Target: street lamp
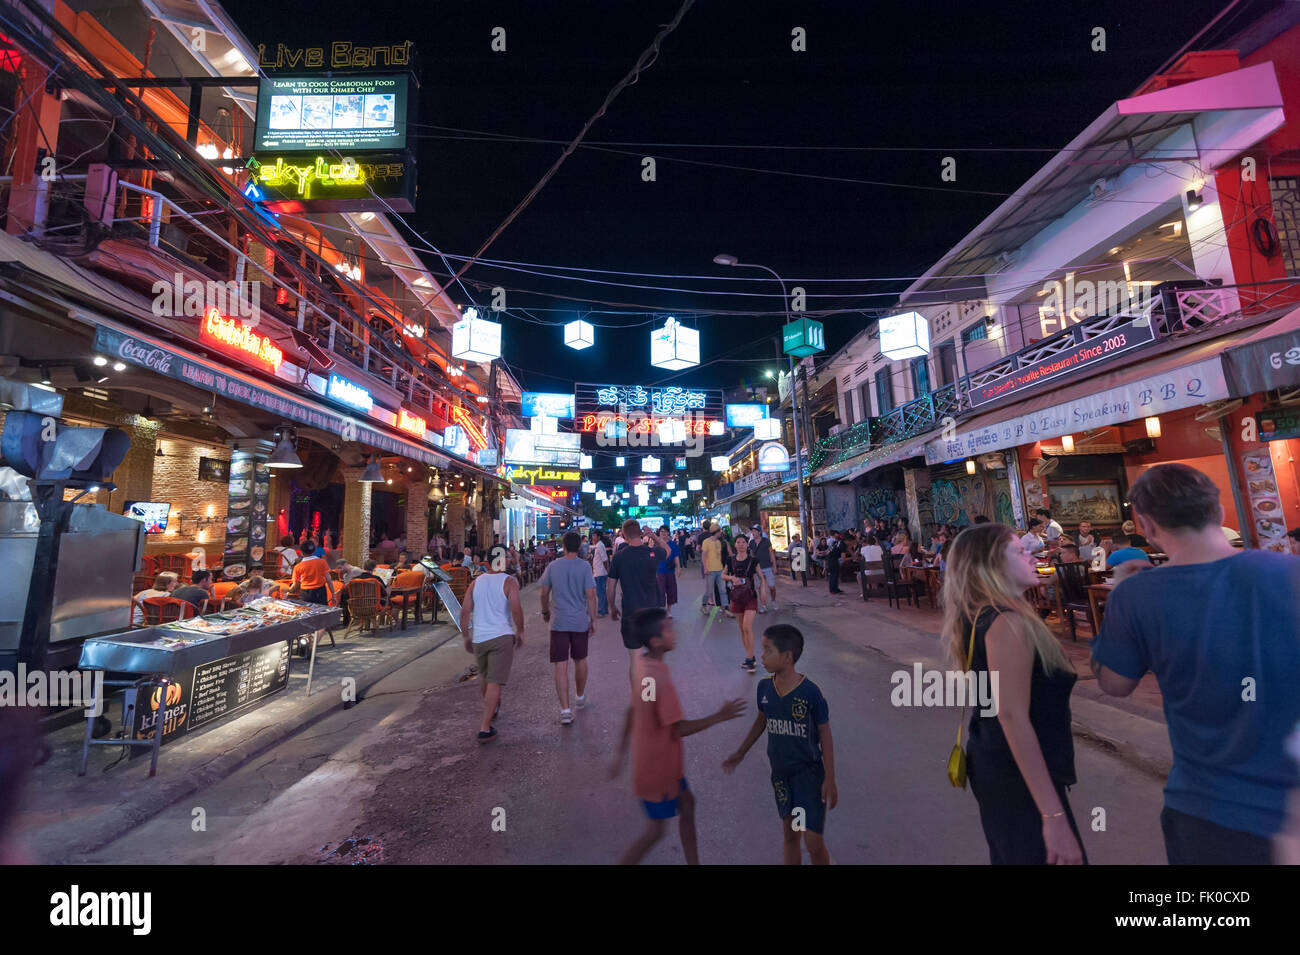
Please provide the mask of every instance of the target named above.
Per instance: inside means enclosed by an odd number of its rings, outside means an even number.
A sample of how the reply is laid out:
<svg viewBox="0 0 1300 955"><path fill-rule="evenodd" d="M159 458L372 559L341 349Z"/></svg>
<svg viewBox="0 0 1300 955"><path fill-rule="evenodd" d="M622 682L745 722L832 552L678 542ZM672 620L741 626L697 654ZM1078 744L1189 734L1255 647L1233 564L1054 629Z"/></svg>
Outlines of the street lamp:
<svg viewBox="0 0 1300 955"><path fill-rule="evenodd" d="M792 355L786 354L790 375L792 423L795 448L795 465L801 529L804 540L810 540L812 531L807 519L802 464L800 453L800 440L799 415L796 405L796 382ZM719 266L756 268L768 272L780 283L787 324L793 321L789 308L789 298L785 283L778 273L769 267L754 263L742 263L736 256L724 253L715 256L712 261Z"/></svg>

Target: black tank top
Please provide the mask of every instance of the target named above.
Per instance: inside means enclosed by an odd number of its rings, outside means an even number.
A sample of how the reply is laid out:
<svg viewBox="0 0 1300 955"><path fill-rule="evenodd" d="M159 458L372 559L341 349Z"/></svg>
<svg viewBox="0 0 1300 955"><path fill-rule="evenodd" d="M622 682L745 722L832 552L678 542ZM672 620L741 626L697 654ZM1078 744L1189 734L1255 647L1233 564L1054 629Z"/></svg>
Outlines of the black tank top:
<svg viewBox="0 0 1300 955"><path fill-rule="evenodd" d="M1049 774L1054 782L1071 786L1076 782L1069 699L1077 677L1073 671L1047 673L1037 655L1031 681L1029 719L1037 737ZM984 765L1002 763L1007 768L1018 771L998 716L982 716L977 707L972 713L969 731L968 756L972 762ZM978 681L988 670L985 636L1000 612L989 606L982 611L976 624L971 667ZM966 629L965 634L968 640L970 631Z"/></svg>

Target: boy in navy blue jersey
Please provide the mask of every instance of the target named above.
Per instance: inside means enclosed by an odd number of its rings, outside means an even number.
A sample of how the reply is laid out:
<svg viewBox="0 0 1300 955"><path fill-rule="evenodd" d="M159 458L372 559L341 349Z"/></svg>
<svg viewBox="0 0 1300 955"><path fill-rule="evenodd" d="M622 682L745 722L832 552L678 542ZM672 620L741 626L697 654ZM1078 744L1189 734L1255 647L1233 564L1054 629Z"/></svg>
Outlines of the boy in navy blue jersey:
<svg viewBox="0 0 1300 955"><path fill-rule="evenodd" d="M813 864L829 864L830 858L823 839L826 810L835 808L838 796L835 782L833 745L826 701L817 685L793 669L802 654L804 641L800 630L785 624L769 627L763 634L761 664L771 675L756 686L758 711L755 722L737 750L723 764L724 771L731 774L766 729L771 776L777 808L782 821L784 863L796 866L801 862L800 836L801 832Z"/></svg>

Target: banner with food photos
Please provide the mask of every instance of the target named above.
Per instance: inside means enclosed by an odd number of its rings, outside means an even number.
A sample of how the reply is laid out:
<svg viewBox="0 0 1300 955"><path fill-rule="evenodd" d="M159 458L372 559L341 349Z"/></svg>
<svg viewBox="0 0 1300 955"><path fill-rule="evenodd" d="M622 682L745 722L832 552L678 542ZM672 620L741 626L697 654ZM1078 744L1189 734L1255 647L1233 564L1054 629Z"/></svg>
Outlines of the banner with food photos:
<svg viewBox="0 0 1300 955"><path fill-rule="evenodd" d="M235 451L232 455L228 488L225 546L223 557L223 576L228 580L239 580L251 574L261 573L265 561L270 472L265 463L265 458L247 451Z"/></svg>
<svg viewBox="0 0 1300 955"><path fill-rule="evenodd" d="M1290 552L1283 510L1269 447L1246 449L1241 455L1246 494L1248 500L1253 533L1260 549L1286 553ZM1243 538L1249 538L1250 534L1243 534Z"/></svg>

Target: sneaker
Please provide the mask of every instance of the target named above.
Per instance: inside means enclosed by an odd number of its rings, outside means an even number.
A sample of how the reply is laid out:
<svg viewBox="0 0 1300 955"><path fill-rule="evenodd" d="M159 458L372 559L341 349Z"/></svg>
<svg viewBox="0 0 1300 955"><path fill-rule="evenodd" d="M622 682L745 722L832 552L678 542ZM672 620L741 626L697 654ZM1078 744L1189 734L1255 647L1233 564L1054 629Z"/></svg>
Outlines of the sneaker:
<svg viewBox="0 0 1300 955"><path fill-rule="evenodd" d="M711 605L703 604L700 607L700 611L702 615L709 615Z"/></svg>
<svg viewBox="0 0 1300 955"><path fill-rule="evenodd" d="M726 617L734 620L737 616L728 609L724 611Z"/></svg>
<svg viewBox="0 0 1300 955"><path fill-rule="evenodd" d="M768 608L774 611L778 609L777 603L773 600L768 604Z"/></svg>
<svg viewBox="0 0 1300 955"><path fill-rule="evenodd" d="M570 709L565 709L561 711L560 718L560 723L564 725L570 725L574 722L574 718Z"/></svg>
<svg viewBox="0 0 1300 955"><path fill-rule="evenodd" d="M757 612L764 615L767 611L767 606L760 606Z"/></svg>
<svg viewBox="0 0 1300 955"><path fill-rule="evenodd" d="M585 696L581 695L577 695L575 699L575 709L585 709L586 703Z"/></svg>
<svg viewBox="0 0 1300 955"><path fill-rule="evenodd" d="M488 732L479 731L477 735L477 740L479 744L484 744L494 740L499 736L493 725Z"/></svg>

